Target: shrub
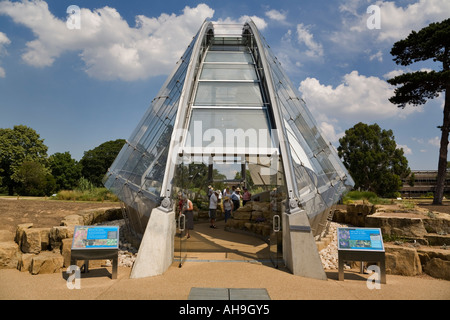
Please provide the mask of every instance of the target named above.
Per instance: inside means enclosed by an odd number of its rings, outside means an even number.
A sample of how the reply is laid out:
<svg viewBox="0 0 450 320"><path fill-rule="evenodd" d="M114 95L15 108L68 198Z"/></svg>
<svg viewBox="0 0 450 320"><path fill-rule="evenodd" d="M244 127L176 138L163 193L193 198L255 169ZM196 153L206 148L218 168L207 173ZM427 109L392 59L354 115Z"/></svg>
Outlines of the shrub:
<svg viewBox="0 0 450 320"><path fill-rule="evenodd" d="M79 189L75 190L62 190L57 194L55 198L56 200L77 201L111 201L115 202L119 200L116 195L112 194L108 189L104 188L91 188L93 189L83 191Z"/></svg>

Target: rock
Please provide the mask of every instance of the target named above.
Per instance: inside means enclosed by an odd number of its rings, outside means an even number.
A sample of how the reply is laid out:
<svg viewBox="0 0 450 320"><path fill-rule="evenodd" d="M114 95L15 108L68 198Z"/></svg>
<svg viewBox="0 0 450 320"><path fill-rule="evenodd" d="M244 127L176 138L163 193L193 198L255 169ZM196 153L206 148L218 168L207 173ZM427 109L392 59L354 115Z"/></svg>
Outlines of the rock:
<svg viewBox="0 0 450 320"><path fill-rule="evenodd" d="M425 229L430 233L442 233L446 234L450 233L450 215L446 214L438 214L433 218L424 218L423 221Z"/></svg>
<svg viewBox="0 0 450 320"><path fill-rule="evenodd" d="M116 208L99 208L97 209L84 211L80 213L83 218L83 222L82 225L93 225L97 223L114 220L123 219L122 213L122 209L120 207Z"/></svg>
<svg viewBox="0 0 450 320"><path fill-rule="evenodd" d="M58 226L56 227L52 227L50 230L50 245L53 250L61 250L62 240L68 238L72 238L74 233L74 227L68 226Z"/></svg>
<svg viewBox="0 0 450 320"><path fill-rule="evenodd" d="M36 254L43 250L47 250L49 245L49 236L50 228L30 228L28 229L24 229L22 234L21 247L21 251L25 253L32 253Z"/></svg>
<svg viewBox="0 0 450 320"><path fill-rule="evenodd" d="M252 211L235 211L233 214L233 218L236 220L250 220L252 215Z"/></svg>
<svg viewBox="0 0 450 320"><path fill-rule="evenodd" d="M450 280L450 261L437 258L432 258L424 267L424 271L429 275L435 278Z"/></svg>
<svg viewBox="0 0 450 320"><path fill-rule="evenodd" d="M252 202L252 210L255 211L270 211L270 203L268 202L262 202L254 201L256 202Z"/></svg>
<svg viewBox="0 0 450 320"><path fill-rule="evenodd" d="M71 262L71 250L72 242L73 238L66 238L61 240L61 255L63 256L64 262L64 267L69 267Z"/></svg>
<svg viewBox="0 0 450 320"><path fill-rule="evenodd" d="M29 272L31 269L31 264L32 260L35 255L33 254L22 254L17 266L17 269L22 272L27 271Z"/></svg>
<svg viewBox="0 0 450 320"><path fill-rule="evenodd" d="M380 228L383 235L392 235L404 237L419 238L423 238L427 233L422 219L420 218L389 217L379 216L376 215L366 216L366 221L365 226L368 227Z"/></svg>
<svg viewBox="0 0 450 320"><path fill-rule="evenodd" d="M29 229L33 227L33 223L23 223L25 224L21 224L17 225L16 230L16 232L14 240L19 246L20 247L21 247L21 243L24 230Z"/></svg>
<svg viewBox="0 0 450 320"><path fill-rule="evenodd" d="M427 240L429 245L434 246L439 246L446 245L446 246L450 245L450 234L441 235L437 234L427 234L429 235L425 235L425 237Z"/></svg>
<svg viewBox="0 0 450 320"><path fill-rule="evenodd" d="M20 251L18 246L15 242L11 240L11 241L0 242L0 269L11 268L16 268L19 260L20 258Z"/></svg>
<svg viewBox="0 0 450 320"><path fill-rule="evenodd" d="M84 225L84 219L82 216L75 214L76 215L71 215L67 216L62 220L61 221L60 226L71 226Z"/></svg>
<svg viewBox="0 0 450 320"><path fill-rule="evenodd" d="M39 274L49 274L57 272L60 272L63 267L64 260L61 254L47 251L45 251L37 255L32 258L30 269L30 273L34 275Z"/></svg>
<svg viewBox="0 0 450 320"><path fill-rule="evenodd" d="M418 275L422 273L422 268L418 253L417 253L416 249L387 244L385 244L386 266L386 274L394 274L408 276L413 276Z"/></svg>
<svg viewBox="0 0 450 320"><path fill-rule="evenodd" d="M237 211L251 211L255 210L253 208L253 203L254 202L250 201L245 204L247 205L238 208Z"/></svg>

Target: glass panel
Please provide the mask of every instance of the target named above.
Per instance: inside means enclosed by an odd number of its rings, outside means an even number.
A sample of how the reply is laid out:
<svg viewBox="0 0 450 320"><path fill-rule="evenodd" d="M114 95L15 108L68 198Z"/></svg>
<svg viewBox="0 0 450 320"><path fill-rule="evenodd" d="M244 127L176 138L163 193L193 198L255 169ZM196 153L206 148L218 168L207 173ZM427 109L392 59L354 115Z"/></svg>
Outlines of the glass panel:
<svg viewBox="0 0 450 320"><path fill-rule="evenodd" d="M254 66L255 65L236 64L238 65L222 64L204 64L200 79L203 80L258 80Z"/></svg>
<svg viewBox="0 0 450 320"><path fill-rule="evenodd" d="M186 142L186 147L248 147L271 148L272 146L268 120L265 110L261 109L257 110L237 109L194 109L192 115Z"/></svg>
<svg viewBox="0 0 450 320"><path fill-rule="evenodd" d="M235 52L215 51L210 51L209 53L208 51L206 58L205 57L205 62L225 62L246 63L253 63L253 60L251 55L247 53L243 52Z"/></svg>
<svg viewBox="0 0 450 320"><path fill-rule="evenodd" d="M247 106L251 105L256 106L263 106L263 101L258 83L240 83L212 82L214 83L206 82L200 82L198 88L196 98L194 104L197 106L236 106L234 105Z"/></svg>

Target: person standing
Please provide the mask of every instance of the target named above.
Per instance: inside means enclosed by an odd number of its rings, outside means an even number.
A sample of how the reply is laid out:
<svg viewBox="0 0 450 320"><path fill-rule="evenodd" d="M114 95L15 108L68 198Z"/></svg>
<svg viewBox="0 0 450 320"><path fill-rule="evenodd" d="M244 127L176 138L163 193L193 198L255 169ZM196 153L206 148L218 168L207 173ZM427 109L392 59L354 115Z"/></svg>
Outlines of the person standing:
<svg viewBox="0 0 450 320"><path fill-rule="evenodd" d="M189 230L193 230L194 228L193 209L193 205L192 201L188 199L187 195L184 195L184 203L183 212L185 216L186 222L185 228L186 228L187 235L187 239L191 238L190 237L190 233Z"/></svg>
<svg viewBox="0 0 450 320"><path fill-rule="evenodd" d="M240 189L241 188L237 187L232 195L231 199L233 203L233 207L234 207L233 211L236 211L240 206L240 201L241 197L240 193Z"/></svg>
<svg viewBox="0 0 450 320"><path fill-rule="evenodd" d="M230 198L229 196L225 196L224 199L223 204L225 215L225 224L230 217L231 217L231 213L233 209L233 203Z"/></svg>
<svg viewBox="0 0 450 320"><path fill-rule="evenodd" d="M246 187L243 188L244 192L242 197L243 201L243 205L244 207L246 203L251 200L251 194Z"/></svg>
<svg viewBox="0 0 450 320"><path fill-rule="evenodd" d="M216 214L218 199L218 193L215 192L211 194L209 208L210 227L215 229L217 228L215 225Z"/></svg>

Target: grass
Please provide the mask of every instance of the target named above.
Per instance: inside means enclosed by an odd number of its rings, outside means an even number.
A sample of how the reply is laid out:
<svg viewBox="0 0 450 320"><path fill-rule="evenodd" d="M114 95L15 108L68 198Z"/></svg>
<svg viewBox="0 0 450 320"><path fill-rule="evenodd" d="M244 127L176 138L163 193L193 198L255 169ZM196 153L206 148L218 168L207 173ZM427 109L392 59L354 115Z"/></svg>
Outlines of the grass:
<svg viewBox="0 0 450 320"><path fill-rule="evenodd" d="M343 198L343 203L346 204L352 203L354 201L360 200L367 201L373 204L387 204L391 202L391 200L378 197L374 192L366 191L350 191L350 192L346 194Z"/></svg>
<svg viewBox="0 0 450 320"><path fill-rule="evenodd" d="M62 190L57 193L56 197L52 198L56 200L81 201L99 201L97 202L110 201L114 202L119 201L116 195L112 194L108 189L104 188L90 188L92 189L84 190L77 189L75 190Z"/></svg>

